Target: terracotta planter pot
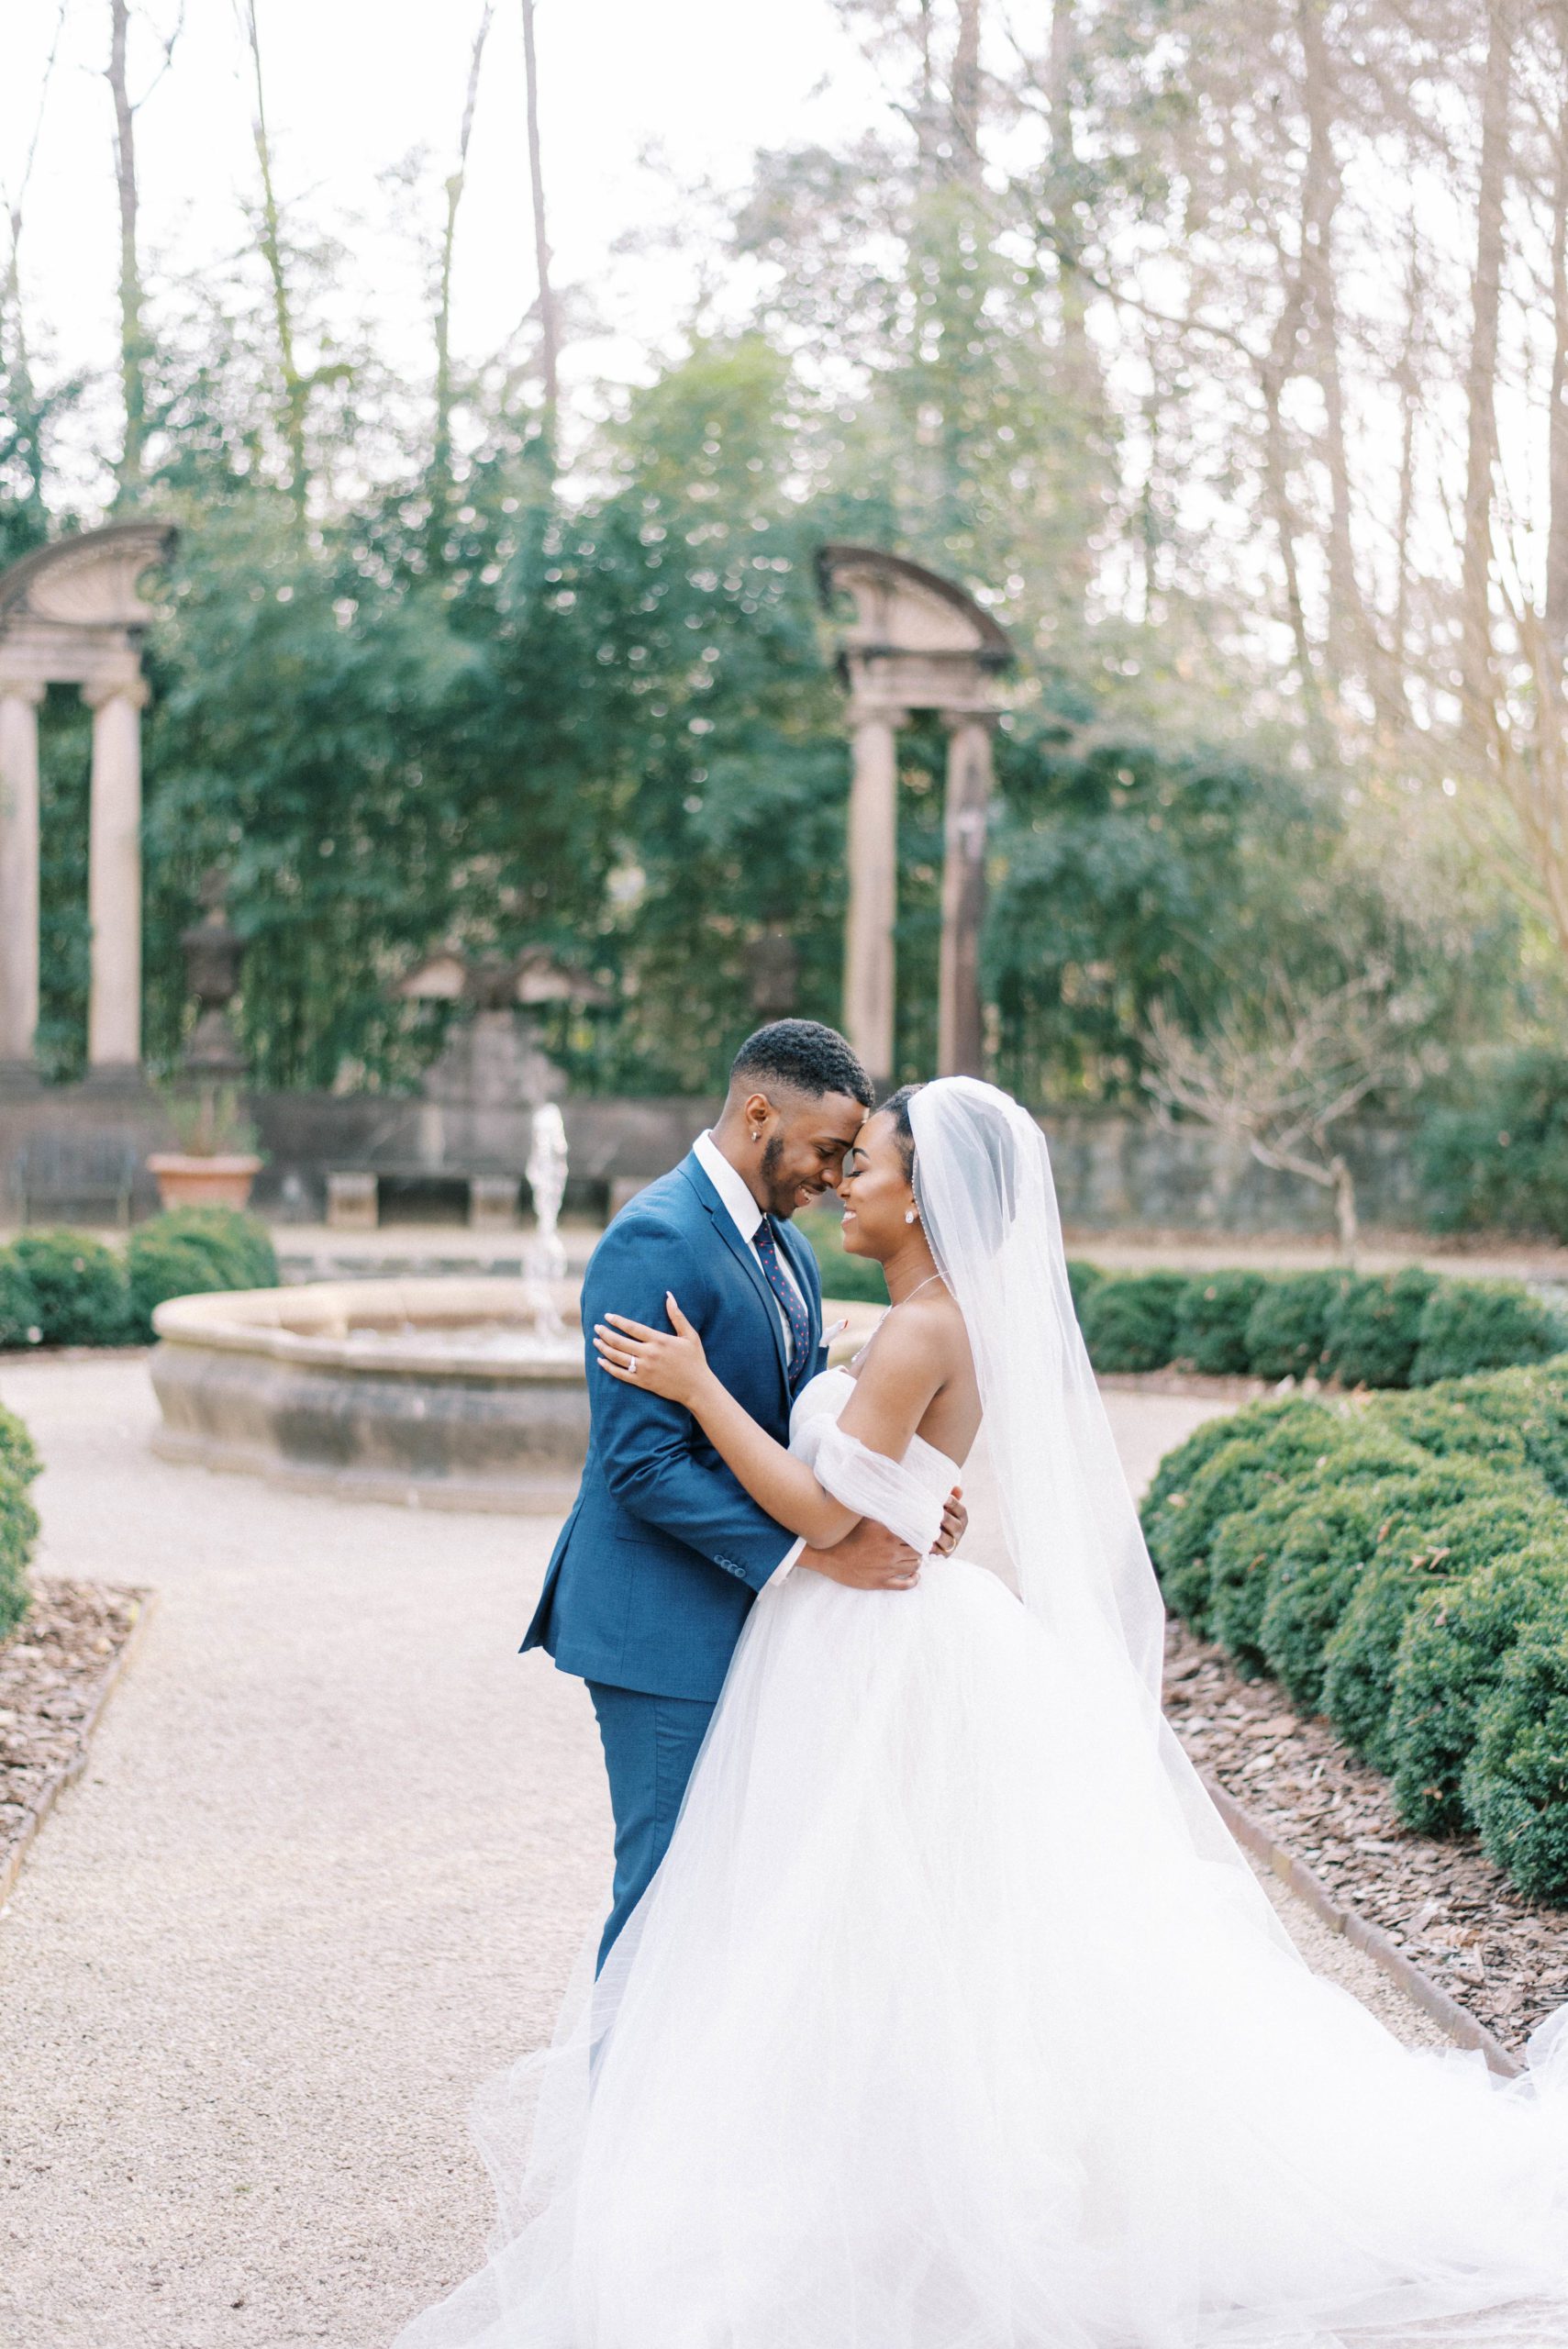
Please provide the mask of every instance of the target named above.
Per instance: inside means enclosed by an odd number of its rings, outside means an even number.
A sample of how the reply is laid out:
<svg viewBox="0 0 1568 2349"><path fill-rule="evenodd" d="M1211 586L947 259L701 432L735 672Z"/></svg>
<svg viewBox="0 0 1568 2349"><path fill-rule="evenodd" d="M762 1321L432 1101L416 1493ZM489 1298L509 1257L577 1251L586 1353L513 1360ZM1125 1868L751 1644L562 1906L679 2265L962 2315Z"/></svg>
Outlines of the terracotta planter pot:
<svg viewBox="0 0 1568 2349"><path fill-rule="evenodd" d="M254 1179L261 1165L261 1158L246 1154L198 1155L171 1152L150 1154L146 1163L157 1181L161 1205L165 1209L187 1207L226 1206L242 1208L248 1204Z"/></svg>

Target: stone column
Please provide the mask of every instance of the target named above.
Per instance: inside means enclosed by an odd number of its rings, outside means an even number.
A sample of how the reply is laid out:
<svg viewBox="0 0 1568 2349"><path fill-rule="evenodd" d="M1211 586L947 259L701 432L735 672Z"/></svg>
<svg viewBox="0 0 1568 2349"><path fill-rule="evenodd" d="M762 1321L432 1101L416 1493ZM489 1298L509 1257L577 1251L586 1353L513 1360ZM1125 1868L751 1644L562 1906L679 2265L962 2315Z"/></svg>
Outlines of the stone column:
<svg viewBox="0 0 1568 2349"><path fill-rule="evenodd" d="M949 731L938 1017L938 1074L983 1075L983 1037L979 952L984 901L984 854L992 776L991 718L974 713L943 713Z"/></svg>
<svg viewBox="0 0 1568 2349"><path fill-rule="evenodd" d="M894 933L896 912L897 729L906 720L905 711L861 706L851 710L852 764L847 841L849 886L842 1023L849 1041L873 1080L883 1084L893 1071L895 975Z"/></svg>
<svg viewBox="0 0 1568 2349"><path fill-rule="evenodd" d="M38 708L45 697L46 685L34 679L0 676L0 1071L31 1072L39 1008L39 853Z"/></svg>
<svg viewBox="0 0 1568 2349"><path fill-rule="evenodd" d="M95 712L91 779L89 891L91 935L88 1053L90 1075L128 1074L139 1068L140 1053L141 929L140 815L141 811L140 713L149 695L143 679L122 675L83 687L83 697Z"/></svg>

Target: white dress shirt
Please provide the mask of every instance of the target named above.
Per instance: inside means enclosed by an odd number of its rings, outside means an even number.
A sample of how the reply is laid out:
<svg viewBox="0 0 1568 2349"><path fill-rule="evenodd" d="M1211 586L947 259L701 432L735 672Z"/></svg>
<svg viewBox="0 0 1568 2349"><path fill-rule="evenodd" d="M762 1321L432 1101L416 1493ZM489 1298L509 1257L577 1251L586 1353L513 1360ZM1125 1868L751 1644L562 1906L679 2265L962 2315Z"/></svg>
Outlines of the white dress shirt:
<svg viewBox="0 0 1568 2349"><path fill-rule="evenodd" d="M759 1207L744 1179L717 1148L709 1130L703 1131L694 1144L695 1154L766 1281L766 1274L756 1246L756 1234L764 1219L764 1210ZM795 1542L769 1581L776 1582L790 1571L806 1544L803 1537ZM784 1278L805 1308L806 1303L783 1249L776 1255ZM793 1341L787 1316L770 1287L770 1298L784 1331L786 1354Z"/></svg>

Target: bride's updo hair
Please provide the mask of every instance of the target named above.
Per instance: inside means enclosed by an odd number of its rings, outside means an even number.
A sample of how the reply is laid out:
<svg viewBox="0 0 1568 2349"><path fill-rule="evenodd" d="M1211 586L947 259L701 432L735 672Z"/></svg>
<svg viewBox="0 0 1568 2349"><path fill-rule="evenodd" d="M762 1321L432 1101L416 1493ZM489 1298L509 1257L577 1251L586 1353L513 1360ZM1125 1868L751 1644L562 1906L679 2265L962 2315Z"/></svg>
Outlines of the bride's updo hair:
<svg viewBox="0 0 1568 2349"><path fill-rule="evenodd" d="M920 1083L911 1083L899 1088L879 1106L876 1114L887 1114L893 1117L895 1138L902 1158L906 1180L914 1181L915 1144L909 1106L913 1098L924 1088Z"/></svg>

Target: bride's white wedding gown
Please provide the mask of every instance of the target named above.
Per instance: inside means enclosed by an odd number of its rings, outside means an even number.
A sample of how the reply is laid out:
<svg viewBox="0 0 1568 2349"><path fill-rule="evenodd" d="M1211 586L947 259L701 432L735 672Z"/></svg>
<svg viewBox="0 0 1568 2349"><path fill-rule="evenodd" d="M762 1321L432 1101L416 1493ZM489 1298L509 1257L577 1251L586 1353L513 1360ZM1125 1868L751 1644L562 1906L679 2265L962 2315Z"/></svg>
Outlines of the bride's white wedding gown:
<svg viewBox="0 0 1568 2349"><path fill-rule="evenodd" d="M495 2084L477 2120L502 2202L502 2227L487 2268L402 2335L397 2349L1278 2349L1500 2341L1568 2344L1568 2036L1543 2049L1536 2087L1493 2083L1477 2056L1408 2054L1352 1998L1304 1966L1251 1876L1162 1748L1157 1770L1135 1675L1096 1664L1088 1633L1059 1637L994 1575L967 1560L928 1557L910 1593L859 1593L802 1570L762 1593L748 1620L668 1854L595 1990L581 1980L552 2047ZM797 1400L791 1444L843 1500L929 1548L956 1465L917 1437L900 1465L869 1453L836 1426L852 1382L827 1371Z"/></svg>

